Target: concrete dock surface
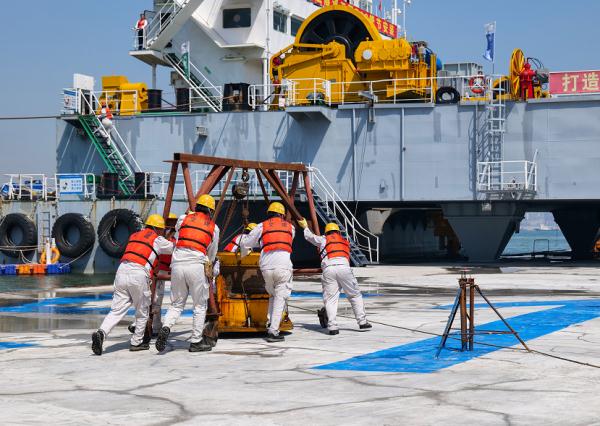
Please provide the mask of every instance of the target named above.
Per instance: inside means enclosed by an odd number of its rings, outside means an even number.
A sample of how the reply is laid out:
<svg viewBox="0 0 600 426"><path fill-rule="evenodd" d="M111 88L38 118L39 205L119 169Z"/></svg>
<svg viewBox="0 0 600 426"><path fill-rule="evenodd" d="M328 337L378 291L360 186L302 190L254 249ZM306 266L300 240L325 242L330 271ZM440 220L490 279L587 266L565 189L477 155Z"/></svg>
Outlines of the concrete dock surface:
<svg viewBox="0 0 600 426"><path fill-rule="evenodd" d="M319 277L297 277L289 309L295 327L283 343L267 343L260 335L222 336L213 352L188 353L191 318L188 311L172 330L167 350L159 355L152 344L150 351L129 352L128 318L108 336L103 356L92 355L90 334L98 327L110 304L111 286L53 288L0 294L0 402L3 424L217 424L222 425L395 424L424 425L475 423L490 425L600 425L600 276L594 264L508 265L471 269L477 284L535 352L526 353L512 335L477 335L474 352L443 350L438 360L433 357L457 290L458 267L445 265L379 266L354 269L364 292L367 314L374 327L368 331L359 331L347 300L340 300L340 335L330 336L320 327L315 312L321 306ZM475 318L481 330L499 327L498 318L478 297ZM448 344L457 347L456 335Z"/></svg>

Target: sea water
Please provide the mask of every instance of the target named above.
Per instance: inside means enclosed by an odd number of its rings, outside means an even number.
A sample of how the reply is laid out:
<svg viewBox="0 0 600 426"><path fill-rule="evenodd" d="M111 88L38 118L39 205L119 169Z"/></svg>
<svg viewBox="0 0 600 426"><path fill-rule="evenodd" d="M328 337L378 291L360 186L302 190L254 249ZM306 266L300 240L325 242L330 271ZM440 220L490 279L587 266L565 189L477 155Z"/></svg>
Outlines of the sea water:
<svg viewBox="0 0 600 426"><path fill-rule="evenodd" d="M570 248L561 231L557 229L555 230L522 230L518 233L514 234L508 244L503 253L504 255L511 254L526 254L535 252L556 251L569 251Z"/></svg>

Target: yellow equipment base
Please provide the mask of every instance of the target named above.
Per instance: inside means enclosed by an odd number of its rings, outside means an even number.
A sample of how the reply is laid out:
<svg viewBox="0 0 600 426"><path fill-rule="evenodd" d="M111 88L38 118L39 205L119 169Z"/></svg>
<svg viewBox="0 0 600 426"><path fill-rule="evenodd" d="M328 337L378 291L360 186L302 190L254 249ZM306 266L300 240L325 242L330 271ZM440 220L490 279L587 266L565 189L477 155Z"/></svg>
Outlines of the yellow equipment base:
<svg viewBox="0 0 600 426"><path fill-rule="evenodd" d="M269 296L264 287L264 281L258 265L259 253L252 253L243 259L235 253L221 252L218 254L221 264L221 270L216 282L217 289L216 298L221 314L218 325L219 333L267 332L267 316ZM286 311L283 316L279 331L288 331L293 329L293 325Z"/></svg>

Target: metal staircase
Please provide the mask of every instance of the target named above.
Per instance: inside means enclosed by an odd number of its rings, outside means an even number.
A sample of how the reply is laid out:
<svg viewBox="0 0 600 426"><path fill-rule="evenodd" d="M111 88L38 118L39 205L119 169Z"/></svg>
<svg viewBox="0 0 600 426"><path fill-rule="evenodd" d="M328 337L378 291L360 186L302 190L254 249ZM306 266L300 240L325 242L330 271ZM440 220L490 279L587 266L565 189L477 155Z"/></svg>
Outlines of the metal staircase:
<svg viewBox="0 0 600 426"><path fill-rule="evenodd" d="M378 237L366 229L352 213L322 174L317 168L309 167L313 197L315 204L315 209L320 219L325 223L333 222L338 224L342 233L350 242L350 252L351 262L353 266L364 266L368 264L375 264L379 262L379 241Z"/></svg>
<svg viewBox="0 0 600 426"><path fill-rule="evenodd" d="M155 17L151 20L146 29L144 49L160 50L164 49L180 28L190 17L203 2L205 0L166 0L161 8L155 13Z"/></svg>
<svg viewBox="0 0 600 426"><path fill-rule="evenodd" d="M135 172L140 172L141 168L135 159L113 123L112 129L106 128L95 113L95 105L101 105L95 93L84 94L78 90L78 101L77 118L79 123L101 157L109 172L118 174L118 184L121 191L124 195L132 195L135 191Z"/></svg>
<svg viewBox="0 0 600 426"><path fill-rule="evenodd" d="M134 175L135 171L139 171L139 166L134 162L134 168L126 161L125 157L119 148L111 133L117 133L114 127L110 133L104 127L98 118L94 113L87 115L79 115L79 121L87 136L91 140L102 159L109 172L118 174L119 187L124 195L130 195L134 193ZM107 137L101 135L106 133Z"/></svg>
<svg viewBox="0 0 600 426"><path fill-rule="evenodd" d="M192 92L196 95L199 102L196 106L204 106L210 108L213 112L218 112L222 111L222 104L223 92L221 87L216 86L189 60L189 69L186 70L186 64L173 52L169 52L164 55L165 60L170 64L189 86ZM190 98L190 103L193 101Z"/></svg>

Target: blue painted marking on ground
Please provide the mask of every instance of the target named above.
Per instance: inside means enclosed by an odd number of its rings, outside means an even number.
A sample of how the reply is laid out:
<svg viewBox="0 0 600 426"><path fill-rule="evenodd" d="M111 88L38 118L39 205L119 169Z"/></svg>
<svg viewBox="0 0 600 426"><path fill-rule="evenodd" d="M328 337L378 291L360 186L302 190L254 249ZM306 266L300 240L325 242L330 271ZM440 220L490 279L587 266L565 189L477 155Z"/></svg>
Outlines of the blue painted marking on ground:
<svg viewBox="0 0 600 426"><path fill-rule="evenodd" d="M93 307L81 306L88 303L99 302L105 302L112 299L112 293L105 293L95 295L71 297L50 298L38 301L9 306L0 307L0 313L32 313L49 314L72 315L105 315L110 311L110 307ZM321 292L316 292L301 291L292 293L292 297L305 298L321 298ZM188 309L183 311L182 316L188 317L192 315L192 310ZM129 309L128 315L134 315L134 309ZM365 294L364 297L372 297L376 295ZM345 298L345 294L341 294L341 298ZM165 302L168 305L168 296Z"/></svg>
<svg viewBox="0 0 600 426"><path fill-rule="evenodd" d="M37 344L31 343L10 342L1 342L0 340L0 350L11 349L29 347L37 346Z"/></svg>
<svg viewBox="0 0 600 426"><path fill-rule="evenodd" d="M331 370L341 370L393 372L431 373L500 350L500 348L475 344L474 351L458 352L444 349L437 360L434 356L440 341L440 337L435 337L359 356L333 363L316 367L316 369ZM508 322L519 334L524 341L531 340L592 319L600 317L600 299L588 299L586 300L544 301L495 303L497 308L507 307L548 306L548 309L507 318ZM509 346L518 345L518 341L511 335L477 335L475 341L501 346ZM499 320L476 327L481 330L507 330L504 324ZM460 341L448 339L448 346L456 348L460 347ZM484 308L488 305L478 304L478 307ZM451 309L451 304L442 308Z"/></svg>

